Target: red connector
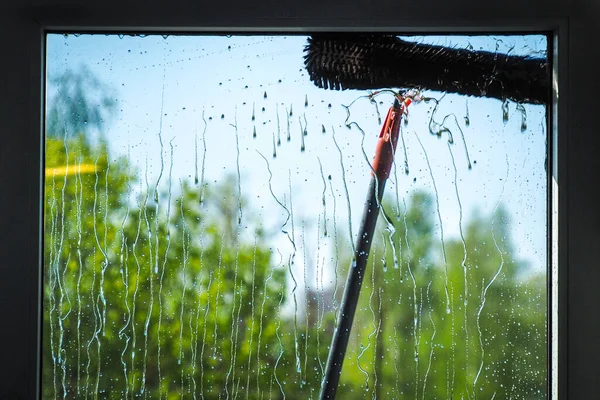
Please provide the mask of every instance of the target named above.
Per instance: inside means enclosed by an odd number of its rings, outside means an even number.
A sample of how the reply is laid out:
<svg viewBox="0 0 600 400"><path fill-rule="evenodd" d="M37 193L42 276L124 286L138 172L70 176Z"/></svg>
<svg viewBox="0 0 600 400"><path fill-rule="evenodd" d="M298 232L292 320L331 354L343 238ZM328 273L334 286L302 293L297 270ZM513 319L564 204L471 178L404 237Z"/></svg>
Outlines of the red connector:
<svg viewBox="0 0 600 400"><path fill-rule="evenodd" d="M405 109L411 102L411 98L407 98L401 103L397 102L389 109L380 133L373 164L374 172L380 182L387 179L390 173L399 136L400 125L401 119Z"/></svg>

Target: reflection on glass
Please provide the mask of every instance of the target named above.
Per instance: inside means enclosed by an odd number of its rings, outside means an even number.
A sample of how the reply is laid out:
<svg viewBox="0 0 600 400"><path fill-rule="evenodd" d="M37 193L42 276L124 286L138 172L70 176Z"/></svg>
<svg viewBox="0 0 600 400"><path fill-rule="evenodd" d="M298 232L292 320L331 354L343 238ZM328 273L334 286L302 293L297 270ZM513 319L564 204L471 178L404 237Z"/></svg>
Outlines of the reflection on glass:
<svg viewBox="0 0 600 400"><path fill-rule="evenodd" d="M319 89L308 80L302 58L306 37L265 37L48 35L48 51L44 261L43 398L180 398L317 399L371 174L370 167L382 121L394 98L387 92L370 98L367 91ZM371 398L462 399L546 398L546 322L546 106L428 91L421 95L435 100L414 102L403 117L401 137L378 224L341 377L338 398ZM545 58L546 37L533 36L413 37L406 40Z"/></svg>

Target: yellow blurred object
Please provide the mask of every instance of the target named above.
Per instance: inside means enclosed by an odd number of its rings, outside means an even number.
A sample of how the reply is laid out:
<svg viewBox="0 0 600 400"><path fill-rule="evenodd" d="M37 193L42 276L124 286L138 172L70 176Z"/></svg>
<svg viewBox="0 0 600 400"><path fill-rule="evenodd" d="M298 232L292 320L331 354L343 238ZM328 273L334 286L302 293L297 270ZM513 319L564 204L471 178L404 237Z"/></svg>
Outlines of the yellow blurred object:
<svg viewBox="0 0 600 400"><path fill-rule="evenodd" d="M72 175L79 174L92 173L97 171L97 166L92 164L78 164L80 165L67 166L63 166L51 168L46 168L45 173L45 177L59 176Z"/></svg>

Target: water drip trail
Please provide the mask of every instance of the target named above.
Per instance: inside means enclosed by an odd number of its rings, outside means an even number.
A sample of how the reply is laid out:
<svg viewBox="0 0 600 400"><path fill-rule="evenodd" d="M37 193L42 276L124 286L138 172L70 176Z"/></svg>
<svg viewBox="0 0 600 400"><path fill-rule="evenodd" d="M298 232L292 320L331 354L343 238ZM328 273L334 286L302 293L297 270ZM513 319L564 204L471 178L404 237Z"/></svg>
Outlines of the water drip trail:
<svg viewBox="0 0 600 400"><path fill-rule="evenodd" d="M422 315L423 309L423 288L420 288L419 293L419 299L418 322L418 334L419 340L415 344L418 350L422 339L421 335L422 333L422 327L423 319ZM417 400L419 392L418 383L420 379L419 376L419 369L417 368L416 372L415 381L415 398ZM417 357L418 359L418 354ZM418 362L417 365L418 366Z"/></svg>
<svg viewBox="0 0 600 400"><path fill-rule="evenodd" d="M305 138L304 140L306 130L305 130L306 128L303 129L301 119L299 116L299 124L300 130L301 144L300 151L303 152L305 151Z"/></svg>
<svg viewBox="0 0 600 400"><path fill-rule="evenodd" d="M399 276L401 282L403 281L402 268L402 252L401 237L399 241L398 252L396 254L396 246L393 242L392 235L390 235L390 239L392 243L394 262L394 267L398 269ZM400 208L399 181L397 171L397 165L395 155L394 157L393 163L394 171L394 183L396 198L396 218L399 222L401 206ZM399 296L402 295L400 290ZM398 304L401 302L399 300Z"/></svg>
<svg viewBox="0 0 600 400"><path fill-rule="evenodd" d="M225 244L225 229L222 233L221 239L218 262L217 275L217 279L216 283L217 287L217 290L215 298L215 305L213 335L213 344L212 355L215 362L217 361L217 349L218 333L217 326L219 303L219 299L221 296L220 292L222 280L222 274L223 252Z"/></svg>
<svg viewBox="0 0 600 400"><path fill-rule="evenodd" d="M179 320L180 327L179 338L179 350L178 363L181 367L180 387L181 397L183 398L184 365L183 361L184 357L183 344L183 334L184 328L183 319L186 300L185 299L187 288L187 267L189 259L190 245L190 232L187 226L187 224L183 206L185 197L184 196L185 193L183 185L180 179L181 194L180 203L180 208L182 239L182 266L181 273L183 276L183 286L181 300L181 304Z"/></svg>
<svg viewBox="0 0 600 400"><path fill-rule="evenodd" d="M280 125L280 121L278 108L278 104L276 104L276 113L277 131L277 146L280 146L281 144L281 140Z"/></svg>
<svg viewBox="0 0 600 400"><path fill-rule="evenodd" d="M194 288L197 293L197 299L195 312L190 312L189 324L189 328L192 333L193 337L190 343L191 360L190 363L192 368L190 375L192 386L191 391L195 400L196 398L197 389L196 376L196 366L198 341L199 323L203 289L202 291L202 286L201 275L203 266L204 244L205 222L203 217L199 235L200 254L199 265L199 269L193 283ZM201 372L201 380L203 376L205 337L204 335L202 342L202 347L200 360ZM188 233L188 246L191 246L191 238ZM207 310L211 296L207 296ZM212 271L209 271L209 281L212 279ZM203 333L206 334L206 327L203 325ZM207 323L206 315L203 322ZM192 324L195 318L195 326ZM183 192L182 194L182 200L184 197ZM202 399L204 395L201 393ZM208 288L210 288L210 283L209 283Z"/></svg>
<svg viewBox="0 0 600 400"><path fill-rule="evenodd" d="M484 285L481 296L481 303L477 311L476 322L479 338L481 356L480 359L480 365L473 383L473 397L476 398L477 382L484 366L485 349L484 348L480 320L481 314L485 305L487 292L491 286L502 272L505 260L504 259L504 255L498 244L495 234L495 220L492 216L492 221L491 228L494 245L500 256L501 262L496 272L486 286L484 279L482 282ZM492 215L495 215L498 209L504 194L506 183L508 179L510 168L507 155L506 162L507 170L500 195L493 212Z"/></svg>
<svg viewBox="0 0 600 400"><path fill-rule="evenodd" d="M242 196L241 183L240 162L239 160L240 156L239 139L239 135L237 123L237 108L236 110L234 120L234 124L233 126L235 130L236 146L236 165L237 175L238 197L238 224L241 224L242 219L243 215L242 208Z"/></svg>
<svg viewBox="0 0 600 400"><path fill-rule="evenodd" d="M373 298L375 291L375 261L376 257L372 257L371 282L371 292L369 298L369 309L371 313L373 330L368 336L368 342L366 346L361 346L362 350L357 357L357 366L361 373L365 375L365 390L369 392L369 373L362 367L360 363L360 359L364 354L371 346L371 340L376 334L378 327L377 327L375 311L373 308Z"/></svg>
<svg viewBox="0 0 600 400"><path fill-rule="evenodd" d="M260 354L262 338L264 316L265 306L267 297L267 288L268 282L272 279L274 268L275 267L271 266L269 276L265 279L263 288L262 299L259 328L259 332L257 342L257 371L256 375L257 393L257 398L261 398L260 396L261 392L260 383L260 378L262 367L260 360ZM282 266L283 258L278 249L280 259L277 266Z"/></svg>
<svg viewBox="0 0 600 400"><path fill-rule="evenodd" d="M520 112L521 116L521 126L520 128L521 132L525 132L527 129L527 115L525 107L521 103L517 103L516 108L516 110Z"/></svg>
<svg viewBox="0 0 600 400"><path fill-rule="evenodd" d="M294 302L294 337L295 349L296 367L296 371L301 374L301 367L299 350L298 337L298 327L297 321L298 307L296 291L297 289L297 281L294 276L292 268L294 264L296 249L294 244L294 249L292 254L289 259L288 265L288 269L290 273L290 276L294 284L294 286L292 290L292 294ZM291 170L288 169L288 181L290 201L290 207L289 209L291 222L292 238L295 238L294 227L293 198L292 188L291 181Z"/></svg>
<svg viewBox="0 0 600 400"><path fill-rule="evenodd" d="M352 248L352 252L353 256L356 254L356 250L353 238L352 219L350 199L348 188L345 175L345 169L343 161L343 155L340 147L339 146L335 137L335 131L332 125L332 137L335 145L338 150L339 154L341 168L342 178L343 183L345 191L347 204L348 212L349 237Z"/></svg>
<svg viewBox="0 0 600 400"><path fill-rule="evenodd" d="M56 309L56 302L55 293L57 281L55 266L57 236L57 217L56 181L54 173L52 179L52 184L50 202L50 231L49 246L50 250L48 260L48 264L47 277L49 289L48 300L49 328L50 345L52 361L52 378L54 399L58 394L57 384L58 376L58 367L57 363L58 359L56 352L54 341L55 331L53 314Z"/></svg>
<svg viewBox="0 0 600 400"><path fill-rule="evenodd" d="M248 395L249 395L251 386L250 381L252 359L253 343L254 334L255 318L255 287L256 265L257 238L257 233L255 233L255 238L253 251L252 274L252 278L251 301L250 305L251 311L251 324L249 338L249 351L247 367L246 394L246 400L248 400Z"/></svg>
<svg viewBox="0 0 600 400"><path fill-rule="evenodd" d="M400 376L398 368L399 345L397 340L398 336L397 329L395 325L393 327L393 333L394 355L394 366L395 376L394 393L393 398L400 398L400 390L399 386Z"/></svg>
<svg viewBox="0 0 600 400"><path fill-rule="evenodd" d="M317 264L317 274L316 272L317 280L317 291L319 291L319 283L320 285L320 295L321 299L320 304L320 314L319 311L319 303L316 304L318 305L317 312L317 357L321 372L321 377L325 376L324 365L321 359L321 349L320 336L322 331L324 315L325 311L325 306L324 287L323 276L325 264L325 257L323 256L321 268L319 270L320 243L319 228L318 226L317 233L317 258L316 256ZM319 218L318 223L321 222Z"/></svg>
<svg viewBox="0 0 600 400"><path fill-rule="evenodd" d="M54 380L58 378L56 367L58 366L62 373L61 383L64 399L67 395L66 380L66 359L62 356L67 352L62 346L64 335L63 316L62 312L64 299L66 288L64 285L64 273L61 281L61 274L59 268L62 256L65 237L65 192L67 184L67 178L69 167L69 158L68 147L65 133L63 144L65 149L66 167L67 173L64 174L61 192L60 206L61 208L58 214L61 217L59 238L54 260L51 261L54 272L54 285L52 289L52 297L53 303L52 308L58 308L56 312L57 316L58 332L58 345L57 350L54 356L55 360L54 365ZM54 292L57 284L60 294L57 307ZM70 260L70 253L65 267L65 270ZM56 394L56 381L54 382L55 396Z"/></svg>
<svg viewBox="0 0 600 400"><path fill-rule="evenodd" d="M62 343L64 339L64 322L71 313L73 308L68 288L70 286L66 284L66 277L71 258L71 253L69 248L69 253L62 272L62 284L60 279L58 279L59 286L61 293L59 303L62 309L64 306L65 296L68 307L68 309L62 313L59 318L59 329L60 333L59 346L60 351L59 356L61 360L62 376L63 398L67 398L68 391L67 384L67 367L68 363L67 358L67 350L63 348ZM61 243L64 236L65 224L64 220L65 216L64 208L65 204L65 194L66 178L67 174L65 174L65 179L62 190L62 206L63 210L62 214L61 231ZM69 158L67 155L67 165ZM63 252L59 250L59 254Z"/></svg>
<svg viewBox="0 0 600 400"><path fill-rule="evenodd" d="M431 134L441 137L442 133L447 133L449 137L448 142L453 145L454 141L452 132L446 125L446 121L449 117L453 117L456 126L460 134L463 144L467 161L468 167L470 169L472 168L472 164L470 158L468 148L464 134L464 133L458 122L458 119L454 113L447 114L443 119L441 123L437 123L434 119L436 113L439 105L442 99L438 100L433 98L429 98L424 101L434 100L435 105L430 118L428 127ZM465 124L468 126L469 124ZM468 107L467 112L468 114Z"/></svg>
<svg viewBox="0 0 600 400"><path fill-rule="evenodd" d="M60 336L59 339L59 356L62 372L62 381L63 399L66 399L68 394L67 377L67 367L68 363L67 354L67 350L63 348L62 344L64 339L64 322L72 311L72 305L66 284L65 283L66 275L70 262L71 256L69 253L62 273L62 287L59 303L62 309L66 296L66 301L68 305L68 309L64 313L61 311L58 319Z"/></svg>
<svg viewBox="0 0 600 400"><path fill-rule="evenodd" d="M77 396L81 396L81 318L82 314L81 287L81 282L83 275L84 264L83 263L81 248L81 244L83 236L82 221L83 186L81 172L81 168L78 168L75 183L75 192L76 214L77 248L78 274L76 287L77 307L77 321L76 325L77 345ZM81 158L79 164L83 164Z"/></svg>
<svg viewBox="0 0 600 400"><path fill-rule="evenodd" d="M201 371L200 382L200 394L202 399L204 399L204 353L206 342L206 334L207 330L206 326L208 319L210 308L210 296L207 296L207 303L205 312L204 317L203 335L201 351L200 358ZM209 275L208 290L212 286L213 280L213 270L209 271ZM198 317L195 324L198 325ZM201 253L201 259L202 257L203 249ZM196 330L199 328L196 325Z"/></svg>
<svg viewBox="0 0 600 400"><path fill-rule="evenodd" d="M448 147L452 162L454 173L454 183L456 196L459 208L459 233L463 250L463 257L461 263L463 271L463 282L464 288L463 297L463 303L464 323L463 330L465 337L465 365L469 365L469 342L468 319L468 299L469 295L468 288L468 272L466 263L468 256L466 242L464 235L462 221L463 223L463 209L458 186L458 174L454 156L452 150L451 146L448 142ZM455 344L453 340L453 352L454 350ZM468 390L467 394L470 399L470 397Z"/></svg>
<svg viewBox="0 0 600 400"><path fill-rule="evenodd" d="M173 146L172 144L173 138L170 142L170 161L168 177L168 191L166 217L166 246L160 273L159 282L158 301L159 299L159 312L157 328L157 367L159 387L160 388L159 397L162 397L163 385L161 365L161 361L162 339L161 334L163 311L163 291L164 277L167 265L169 249L170 249L170 229L171 207L172 185L173 153ZM156 265L158 265L159 257L159 220L158 205L155 220L156 255L155 257ZM161 163L161 174L162 172L162 161ZM158 184L157 186L155 190L158 190Z"/></svg>
<svg viewBox="0 0 600 400"><path fill-rule="evenodd" d="M121 353L121 363L123 367L123 373L125 385L125 399L129 399L129 385L127 368L127 364L125 360L125 356L127 352L131 337L127 335L126 331L130 325L132 318L132 312L129 301L129 272L128 245L125 230L125 226L130 214L130 204L128 200L127 202L125 215L122 221L120 231L121 238L120 253L120 268L121 276L124 288L124 299L126 311L124 324L117 334L120 339L126 338L123 349ZM130 198L132 191L130 179L130 169L128 166L127 177L127 198Z"/></svg>
<svg viewBox="0 0 600 400"><path fill-rule="evenodd" d="M412 281L413 285L413 329L414 351L415 370L416 374L415 389L415 399L417 399L418 393L418 379L419 353L418 344L420 340L418 330L419 316L418 312L419 304L417 297L417 283L411 267L411 251L408 236L407 211L405 200L403 198L403 220L405 228L405 241L407 249L407 270Z"/></svg>
<svg viewBox="0 0 600 400"><path fill-rule="evenodd" d="M104 179L105 183L104 201L104 219L103 223L104 225L103 248L100 249L104 259L101 272L100 289L100 293L103 307L102 316L102 324L103 336L106 336L106 317L107 303L104 291L105 274L109 265L108 252L108 246L107 242L108 236L108 220L109 198L108 189L110 165L110 159L107 158L107 162Z"/></svg>
<svg viewBox="0 0 600 400"><path fill-rule="evenodd" d="M286 117L287 135L287 141L290 142L291 140L290 122L291 112L291 107L289 111L286 108Z"/></svg>
<svg viewBox="0 0 600 400"><path fill-rule="evenodd" d="M101 375L101 343L99 335L103 329L103 317L100 305L104 298L103 293L103 284L104 265L101 265L101 277L98 295L93 307L95 316L94 331L93 337L89 344L93 341L95 341L97 346L97 353L96 364L97 372L96 376L95 393L98 393L99 389L99 383ZM98 185L99 178L97 165L98 167L99 155L95 161L95 176L94 193L93 216L93 230L96 243L97 246L94 247L94 253L99 249L103 256L105 262L107 262L107 255L103 250L98 236L97 221ZM95 272L96 268L95 263L96 258L94 254L94 277L92 286L95 286Z"/></svg>
<svg viewBox="0 0 600 400"><path fill-rule="evenodd" d="M148 394L145 392L147 365L148 341L148 335L154 304L154 274L158 274L159 262L159 221L160 209L159 186L164 170L164 147L162 137L162 132L164 109L164 98L165 86L163 73L163 83L161 97L161 104L158 136L160 147L160 167L159 174L154 187L154 202L156 207L154 224L155 228L154 233L155 239L154 256L153 263L149 262L150 298L149 307L144 328L144 366L142 380L142 392L146 399ZM149 252L152 253L151 234L150 224L147 218L147 211L146 214L146 219L149 235ZM162 389L162 384L160 365L160 357L157 361L159 380L159 387ZM160 355L160 330L159 328L158 341L158 352ZM159 396L163 395L161 389ZM152 255L149 259L152 260Z"/></svg>
<svg viewBox="0 0 600 400"><path fill-rule="evenodd" d="M278 323L276 330L276 337L277 337L280 349L280 352L276 360L273 371L273 375L279 387L281 393L283 397L283 400L285 400L286 396L282 385L277 375L277 368L280 361L284 353L284 348L283 344L281 340L280 332L281 324L281 308L284 296L283 290L281 291L279 304L278 307L277 319Z"/></svg>
<svg viewBox="0 0 600 400"><path fill-rule="evenodd" d="M377 399L378 374L377 373L378 368L377 365L378 362L377 357L378 354L377 349L379 342L379 335L382 330L382 321L381 317L382 313L382 303L383 287L379 285L378 290L378 321L375 338L375 349L373 353L373 369L374 381L373 385L374 389L372 398L375 400Z"/></svg>
<svg viewBox="0 0 600 400"><path fill-rule="evenodd" d="M334 277L334 289L332 295L332 302L334 313L334 325L337 326L338 320L338 312L339 305L337 301L338 280L339 276L339 248L337 230L336 202L336 199L331 180L329 180L329 186L333 201L333 222L334 236L333 236L335 256Z"/></svg>
<svg viewBox="0 0 600 400"><path fill-rule="evenodd" d="M198 137L197 132L194 132L194 151L195 159L194 157L195 170L194 181L195 185L198 185L199 181L198 157Z"/></svg>
<svg viewBox="0 0 600 400"><path fill-rule="evenodd" d="M155 267L158 272L158 260L155 260L154 255L155 257L152 239L152 231L148 214L148 203L146 203L143 212L145 225L148 236L147 240L148 248L148 277L150 293L150 299L143 331L144 339L144 352L142 366L142 376L140 394L147 398L146 385L147 359L148 347L148 330L154 302L154 273ZM150 187L148 176L147 159L146 162L146 173L145 175L146 189L149 197ZM156 207L156 212L158 215L158 205L155 201ZM154 236L158 236L157 231Z"/></svg>
<svg viewBox="0 0 600 400"><path fill-rule="evenodd" d="M138 210L139 210L137 231L136 230L135 238L132 245L132 252L136 266L137 266L136 277L134 292L132 296L132 312L131 327L132 335L131 333L132 340L131 363L131 388L133 392L135 389L135 383L134 379L135 373L135 353L137 349L136 342L137 337L136 332L135 318L136 314L136 301L139 288L139 284L141 269L141 264L138 256L137 249L138 242L140 238L142 222L142 216L145 212L146 206L148 200L149 192L147 191L142 201L139 205ZM142 183L140 179L140 192L142 192ZM147 173L147 166L146 171Z"/></svg>
<svg viewBox="0 0 600 400"><path fill-rule="evenodd" d="M319 157L317 157L318 162L320 170L322 180L323 184L322 200L323 210L323 217L324 225L323 223L324 228L323 232L324 236L327 236L327 213L326 194L327 186L323 171L323 169L321 161Z"/></svg>
<svg viewBox="0 0 600 400"><path fill-rule="evenodd" d="M433 187L435 195L436 203L436 207L440 229L440 239L442 251L442 255L444 264L445 286L446 304L446 313L449 314L451 310L450 305L449 287L448 272L448 264L447 260L444 236L443 223L440 209L439 194L429 159L426 151L421 141L416 132L413 132L419 143L421 147L427 164Z"/></svg>
<svg viewBox="0 0 600 400"><path fill-rule="evenodd" d="M240 288L237 290L237 281L239 268L240 248L240 236L241 226L238 225L236 240L236 248L234 280L234 292L232 308L232 335L235 330L235 338L232 342L232 349L233 349L231 358L230 367L233 373L232 380L232 394L234 391L234 385L236 374L236 365L238 341L239 334L240 318L241 309L243 297L243 293L241 287L242 282L240 282ZM239 291L239 298L237 314L234 319L235 304L235 298ZM235 397L237 397L236 393Z"/></svg>
<svg viewBox="0 0 600 400"><path fill-rule="evenodd" d="M304 315L305 322L304 339L304 375L302 376L302 380L301 387L305 381L306 383L308 370L307 366L308 358L308 349L309 327L310 310L309 299L310 295L309 290L309 286L307 277L308 261L307 263L306 243L305 239L306 237L305 226L305 222L303 219L302 224L302 237L303 259L303 269L304 287L305 291L304 296Z"/></svg>
<svg viewBox="0 0 600 400"><path fill-rule="evenodd" d="M434 342L437 331L435 322L434 321L433 316L430 296L429 295L430 291L430 287L432 282L430 281L427 287L426 293L426 297L429 305L429 309L428 313L430 321L433 327L432 335L430 341L430 349L429 362L424 376L423 383L422 395L422 399L425 400L425 396L428 377L431 369L435 347L435 343Z"/></svg>
<svg viewBox="0 0 600 400"><path fill-rule="evenodd" d="M201 171L201 179L200 183L201 189L200 200L200 204L202 204L204 199L204 192L206 184L205 181L205 171L206 151L207 147L206 146L206 139L207 123L204 114L204 109L202 113L202 118L204 123L203 134L202 133L203 151Z"/></svg>

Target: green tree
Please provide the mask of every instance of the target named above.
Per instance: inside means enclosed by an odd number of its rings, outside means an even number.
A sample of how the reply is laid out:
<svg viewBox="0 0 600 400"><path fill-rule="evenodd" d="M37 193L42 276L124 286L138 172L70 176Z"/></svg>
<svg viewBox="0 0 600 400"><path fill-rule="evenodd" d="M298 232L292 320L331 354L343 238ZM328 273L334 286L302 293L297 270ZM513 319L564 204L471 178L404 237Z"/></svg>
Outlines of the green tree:
<svg viewBox="0 0 600 400"><path fill-rule="evenodd" d="M48 90L49 96L46 117L46 135L55 138L61 138L66 135L71 136L79 134L89 135L93 130L102 133L110 119L116 111L116 99L110 96L111 88L98 79L87 66L81 65L77 70L69 69L59 74L53 75L48 78Z"/></svg>
<svg viewBox="0 0 600 400"><path fill-rule="evenodd" d="M377 398L466 398L543 398L546 393L546 283L543 275L526 274L527 265L516 259L509 233L510 222L506 211L500 206L489 218L476 215L465 225L464 240L446 239L442 249L438 234L434 230L435 210L432 196L415 192L406 208L402 207L395 221L395 231L389 243L389 231L380 229L378 242L374 247L360 300L340 385L340 396L344 398L362 398L367 395ZM381 219L379 227L387 225ZM397 259L393 257L392 242Z"/></svg>
<svg viewBox="0 0 600 400"><path fill-rule="evenodd" d="M42 385L44 398L187 398L306 399L318 396L343 287L351 257L350 246L335 233L345 231L335 220L328 229L336 243L336 257L321 267L340 270L337 288L306 289L304 305L289 312L292 263L269 246L268 232L245 199L239 198L233 176L209 187L165 177L151 183L124 158L111 155L101 134L94 145L89 139L90 128L101 130L114 105L102 90L94 96L101 101L94 107L86 91L86 81L94 88L104 87L84 69L80 76L69 72L56 82L62 97L50 100L46 152L44 251L44 305ZM461 229L461 236L440 242L434 197L424 192L414 192L405 206L385 199L385 209L394 211L390 225L381 217L362 290L338 392L339 398L407 398L436 399L540 398L546 396L546 277L527 270L527 265L516 258L507 212L500 206L489 216L475 214ZM245 212L241 222L240 204Z"/></svg>

